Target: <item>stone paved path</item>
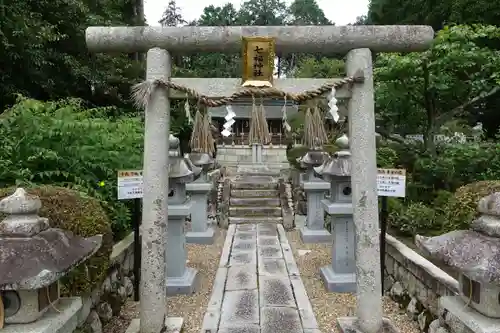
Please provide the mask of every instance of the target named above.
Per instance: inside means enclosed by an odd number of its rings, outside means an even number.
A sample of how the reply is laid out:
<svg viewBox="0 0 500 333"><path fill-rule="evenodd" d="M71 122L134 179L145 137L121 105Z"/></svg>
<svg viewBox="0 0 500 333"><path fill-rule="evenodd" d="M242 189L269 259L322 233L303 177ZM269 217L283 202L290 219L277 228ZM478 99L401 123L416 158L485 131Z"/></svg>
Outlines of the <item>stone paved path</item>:
<svg viewBox="0 0 500 333"><path fill-rule="evenodd" d="M284 230L282 224L252 224L230 225L214 284L213 291L204 319L201 333L320 333L314 314L303 284Z"/></svg>

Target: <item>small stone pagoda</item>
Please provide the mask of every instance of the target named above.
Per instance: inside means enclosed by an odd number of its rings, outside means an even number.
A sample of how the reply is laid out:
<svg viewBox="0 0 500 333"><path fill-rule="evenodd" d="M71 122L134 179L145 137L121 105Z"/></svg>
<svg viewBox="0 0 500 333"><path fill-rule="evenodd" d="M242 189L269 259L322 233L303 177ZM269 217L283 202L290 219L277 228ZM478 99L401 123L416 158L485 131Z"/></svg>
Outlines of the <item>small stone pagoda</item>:
<svg viewBox="0 0 500 333"><path fill-rule="evenodd" d="M186 184L186 188L192 199L191 222L191 230L186 235L186 242L194 244L213 244L215 233L214 229L208 225L208 216L207 212L208 202L208 196L213 186L208 177L208 170L213 166L214 161L210 155L206 153L198 153L194 152L189 154L186 160L188 163L192 164L191 170L197 175L193 168L199 169L199 177L193 182Z"/></svg>
<svg viewBox="0 0 500 333"><path fill-rule="evenodd" d="M180 141L174 136L170 134L169 143L169 187L171 191L168 200L168 215L166 257L167 263L166 270L167 282L166 280L167 291L167 295L187 294L191 294L195 291L197 282L197 270L186 266L187 262L185 223L186 217L190 215L192 208L192 204L191 199L187 197L187 193L186 184L192 182L197 175L189 168L188 159L180 156L178 152ZM201 168L196 168L197 173L201 172Z"/></svg>
<svg viewBox="0 0 500 333"><path fill-rule="evenodd" d="M465 325L473 319L478 330L470 328L473 332L487 332L479 328L495 326L500 329L500 191L480 199L478 206L478 210L481 215L471 223L471 230L462 230L454 231L435 237L429 237L416 236L416 245L430 256L454 268L459 274L459 297L440 297L440 307Z"/></svg>
<svg viewBox="0 0 500 333"><path fill-rule="evenodd" d="M301 167L305 169L305 173L301 175L301 186L306 194L307 206L307 211L306 226L300 229L300 234L301 240L305 243L327 243L331 241L331 235L328 231L324 229L324 211L321 202L324 198L326 193L330 188L330 184L319 178L315 174L314 168L322 165L330 156L321 150L316 150L312 149L305 154L300 160Z"/></svg>
<svg viewBox="0 0 500 333"><path fill-rule="evenodd" d="M0 311L3 303L3 312L7 326L1 332L59 332L57 325L67 325L66 321L56 319L59 314L66 320L77 314L81 307L81 300L77 298L67 302L60 300L59 280L73 268L95 253L101 246L102 239L100 235L89 238L82 238L62 229L50 228L48 219L37 216L42 204L39 197L29 195L23 188L18 188L12 195L0 201L0 213L7 216L0 223L0 288L1 294ZM38 326L31 323L44 321L44 316L48 311L52 313L43 325ZM29 328L24 329L22 324L29 324Z"/></svg>

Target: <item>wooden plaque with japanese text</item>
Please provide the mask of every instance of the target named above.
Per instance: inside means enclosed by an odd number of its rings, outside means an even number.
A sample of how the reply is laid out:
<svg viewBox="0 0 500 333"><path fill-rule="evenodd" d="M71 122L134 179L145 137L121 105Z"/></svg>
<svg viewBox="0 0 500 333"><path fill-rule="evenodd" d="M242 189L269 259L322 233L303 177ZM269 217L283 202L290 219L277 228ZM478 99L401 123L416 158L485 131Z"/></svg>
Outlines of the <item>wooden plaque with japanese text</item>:
<svg viewBox="0 0 500 333"><path fill-rule="evenodd" d="M275 56L275 42L274 38L266 37L242 37L242 43L243 67L242 86L267 87L272 87Z"/></svg>

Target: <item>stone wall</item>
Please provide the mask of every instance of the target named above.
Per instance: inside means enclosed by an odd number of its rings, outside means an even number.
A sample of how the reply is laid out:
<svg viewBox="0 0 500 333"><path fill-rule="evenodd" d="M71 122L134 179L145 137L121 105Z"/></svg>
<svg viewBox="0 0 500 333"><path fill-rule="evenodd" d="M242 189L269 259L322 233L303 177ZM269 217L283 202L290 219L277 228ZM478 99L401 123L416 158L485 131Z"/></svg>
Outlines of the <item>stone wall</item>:
<svg viewBox="0 0 500 333"><path fill-rule="evenodd" d="M217 161L223 165L227 164L244 163L252 163L252 148L248 145L222 145L217 147ZM286 150L286 146L279 146L265 145L263 151L263 163L287 163Z"/></svg>
<svg viewBox="0 0 500 333"><path fill-rule="evenodd" d="M291 184L287 182L282 177L278 181L278 191L280 199L280 203L282 211L283 227L288 230L292 229L294 226L294 215L293 202L292 197Z"/></svg>
<svg viewBox="0 0 500 333"><path fill-rule="evenodd" d="M209 171L207 175L208 175L208 179L212 184L212 189L209 194L208 199L208 209L209 217L215 217L216 215L218 199L219 188L219 184L225 175L225 169L226 168L222 167L217 169Z"/></svg>
<svg viewBox="0 0 500 333"><path fill-rule="evenodd" d="M217 220L219 227L227 229L229 224L229 207L230 195L231 187L230 178L224 178L219 184L219 197L217 207Z"/></svg>
<svg viewBox="0 0 500 333"><path fill-rule="evenodd" d="M426 259L392 236L387 235L386 240L385 273L384 289L388 292L389 296L399 303L414 320L418 321L420 328L423 332L428 332L430 323L439 316L438 300L441 296L458 295L458 281Z"/></svg>
<svg viewBox="0 0 500 333"><path fill-rule="evenodd" d="M130 233L126 238L114 245L112 253L110 257L110 266L107 277L101 286L93 290L91 295L82 297L83 306L78 317L78 327L77 332L101 333L104 325L110 320L112 316L118 316L122 306L125 302L127 298L133 296L134 292L134 288L133 284L134 280L133 268L134 262L134 233Z"/></svg>
<svg viewBox="0 0 500 333"><path fill-rule="evenodd" d="M291 185L292 199L295 214L302 215L307 215L307 205L305 193L300 185L300 177L301 171L297 169L293 168L290 171L289 181Z"/></svg>

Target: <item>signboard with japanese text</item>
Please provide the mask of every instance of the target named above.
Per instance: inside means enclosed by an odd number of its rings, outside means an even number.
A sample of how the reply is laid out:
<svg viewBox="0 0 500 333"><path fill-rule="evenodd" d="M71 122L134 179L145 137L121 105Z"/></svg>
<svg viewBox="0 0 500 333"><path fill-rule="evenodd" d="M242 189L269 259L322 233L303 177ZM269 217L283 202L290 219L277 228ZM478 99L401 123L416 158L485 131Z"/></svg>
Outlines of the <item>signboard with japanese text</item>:
<svg viewBox="0 0 500 333"><path fill-rule="evenodd" d="M265 37L242 37L243 47L243 69L242 86L265 87L272 87L275 56L275 41L273 38Z"/></svg>
<svg viewBox="0 0 500 333"><path fill-rule="evenodd" d="M405 197L406 187L406 169L380 169L379 167L377 177L377 190L378 196L393 197Z"/></svg>
<svg viewBox="0 0 500 333"><path fill-rule="evenodd" d="M118 200L138 199L143 197L143 170L119 170L118 173L118 190L117 188L118 196Z"/></svg>

